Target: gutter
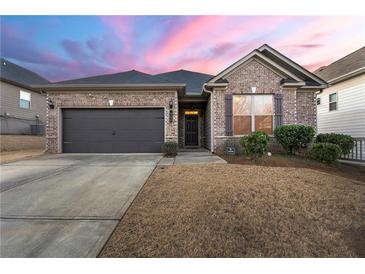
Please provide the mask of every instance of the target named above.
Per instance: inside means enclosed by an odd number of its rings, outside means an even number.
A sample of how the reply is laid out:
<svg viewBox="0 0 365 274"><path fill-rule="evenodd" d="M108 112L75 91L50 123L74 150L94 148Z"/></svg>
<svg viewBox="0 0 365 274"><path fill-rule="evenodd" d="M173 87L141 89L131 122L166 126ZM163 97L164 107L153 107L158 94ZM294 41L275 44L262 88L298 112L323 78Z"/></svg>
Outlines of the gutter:
<svg viewBox="0 0 365 274"><path fill-rule="evenodd" d="M350 78L361 74L365 72L365 67L362 67L355 70L340 76L327 81L328 83L333 84L338 83L338 82L346 80Z"/></svg>
<svg viewBox="0 0 365 274"><path fill-rule="evenodd" d="M17 82L1 77L0 76L0 80L3 82L20 87L21 88L27 89L34 92L42 94L42 91L39 90L34 88L33 87L32 85L28 85Z"/></svg>

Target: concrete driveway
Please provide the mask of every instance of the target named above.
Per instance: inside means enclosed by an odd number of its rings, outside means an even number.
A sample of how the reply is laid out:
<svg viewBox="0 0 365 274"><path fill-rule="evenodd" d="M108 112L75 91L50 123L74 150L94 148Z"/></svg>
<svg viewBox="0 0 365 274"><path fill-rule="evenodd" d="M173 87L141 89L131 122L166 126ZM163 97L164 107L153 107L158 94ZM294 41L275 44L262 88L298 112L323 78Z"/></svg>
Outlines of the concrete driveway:
<svg viewBox="0 0 365 274"><path fill-rule="evenodd" d="M162 157L158 154L62 154L44 156L31 160L19 161L11 164L1 165L0 196L0 238L0 257L96 257L117 224L155 167Z"/></svg>

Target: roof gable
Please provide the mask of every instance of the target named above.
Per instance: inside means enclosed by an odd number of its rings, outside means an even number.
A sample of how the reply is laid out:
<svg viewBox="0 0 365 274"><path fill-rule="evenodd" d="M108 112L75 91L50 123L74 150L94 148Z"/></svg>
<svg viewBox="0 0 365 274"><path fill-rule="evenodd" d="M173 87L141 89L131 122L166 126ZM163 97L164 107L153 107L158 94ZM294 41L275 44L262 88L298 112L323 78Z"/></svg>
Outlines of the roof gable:
<svg viewBox="0 0 365 274"><path fill-rule="evenodd" d="M17 84L24 86L28 86L36 84L46 84L50 83L48 80L33 72L29 70L15 64L3 58L1 58L1 68L0 75L2 80L8 81L12 83Z"/></svg>
<svg viewBox="0 0 365 274"><path fill-rule="evenodd" d="M303 68L302 67L283 55L265 44L259 48L254 50L230 66L209 80L210 83L216 83L221 80L228 75L234 70L241 65L255 58L259 60L268 65L272 70L282 74L286 76L287 80L292 81L294 80L298 83L302 83L308 86L318 86L326 84L324 81L317 76Z"/></svg>

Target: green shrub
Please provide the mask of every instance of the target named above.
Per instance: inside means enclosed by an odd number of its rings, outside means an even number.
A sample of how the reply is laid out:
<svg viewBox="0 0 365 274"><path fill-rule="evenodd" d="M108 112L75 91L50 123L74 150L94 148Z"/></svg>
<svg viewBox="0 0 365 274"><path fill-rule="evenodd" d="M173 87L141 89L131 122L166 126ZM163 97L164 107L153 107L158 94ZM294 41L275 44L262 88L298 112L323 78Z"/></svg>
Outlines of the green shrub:
<svg viewBox="0 0 365 274"><path fill-rule="evenodd" d="M244 152L248 155L261 156L267 151L269 139L268 135L266 133L259 131L257 131L245 136L240 139L240 143L242 147Z"/></svg>
<svg viewBox="0 0 365 274"><path fill-rule="evenodd" d="M277 141L288 153L293 154L301 148L305 148L312 140L315 134L315 132L313 128L309 126L301 125L283 125L278 127L274 130L274 134Z"/></svg>
<svg viewBox="0 0 365 274"><path fill-rule="evenodd" d="M322 162L331 163L337 160L341 154L341 149L338 145L330 143L314 143L311 149L310 154L312 158Z"/></svg>
<svg viewBox="0 0 365 274"><path fill-rule="evenodd" d="M163 153L167 156L176 156L177 154L178 145L177 143L172 141L170 141L163 143L161 147L162 153Z"/></svg>
<svg viewBox="0 0 365 274"><path fill-rule="evenodd" d="M330 133L326 134L317 134L315 142L318 143L329 143L336 144L340 147L342 154L346 155L349 154L354 145L354 142L353 138L349 135L339 134L333 133Z"/></svg>

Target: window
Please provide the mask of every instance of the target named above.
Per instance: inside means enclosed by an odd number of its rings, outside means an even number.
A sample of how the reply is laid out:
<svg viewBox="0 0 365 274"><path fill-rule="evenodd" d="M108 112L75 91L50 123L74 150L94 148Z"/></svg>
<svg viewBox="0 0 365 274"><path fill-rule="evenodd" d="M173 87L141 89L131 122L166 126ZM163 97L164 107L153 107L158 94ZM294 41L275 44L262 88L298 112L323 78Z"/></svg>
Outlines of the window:
<svg viewBox="0 0 365 274"><path fill-rule="evenodd" d="M254 131L262 131L268 134L272 134L273 130L273 99L272 95L234 95L233 98L233 127L234 135L241 135L248 134Z"/></svg>
<svg viewBox="0 0 365 274"><path fill-rule="evenodd" d="M329 111L337 110L337 93L332 93L334 94L330 94L329 97Z"/></svg>
<svg viewBox="0 0 365 274"><path fill-rule="evenodd" d="M321 104L321 98L317 98L316 100L316 104L319 105Z"/></svg>
<svg viewBox="0 0 365 274"><path fill-rule="evenodd" d="M30 109L31 95L29 92L21 91L20 92L20 108L29 109Z"/></svg>

